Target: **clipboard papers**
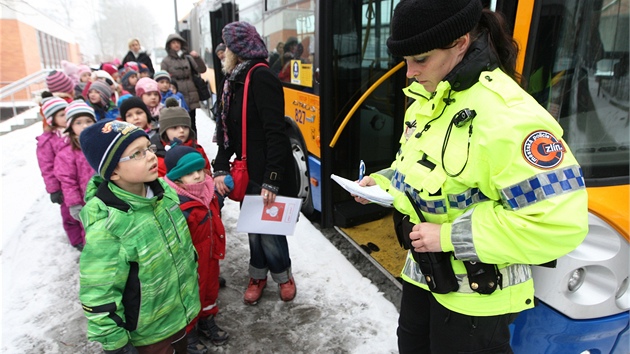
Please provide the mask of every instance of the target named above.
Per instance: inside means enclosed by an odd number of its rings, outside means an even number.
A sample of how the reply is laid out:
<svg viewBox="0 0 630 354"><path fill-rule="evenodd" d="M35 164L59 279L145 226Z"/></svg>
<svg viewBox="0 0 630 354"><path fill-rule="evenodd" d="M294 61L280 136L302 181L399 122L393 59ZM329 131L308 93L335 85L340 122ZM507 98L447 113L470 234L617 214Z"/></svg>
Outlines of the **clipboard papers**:
<svg viewBox="0 0 630 354"><path fill-rule="evenodd" d="M393 203L394 199L391 195L376 185L363 187L358 184L357 182L349 180L339 176L332 174L331 179L337 183L343 188L350 193L358 196L380 205L384 207L393 207Z"/></svg>
<svg viewBox="0 0 630 354"><path fill-rule="evenodd" d="M237 223L237 231L244 233L251 233L281 235L293 235L300 211L302 199L277 196L274 203L265 208L261 195L246 195L244 198Z"/></svg>

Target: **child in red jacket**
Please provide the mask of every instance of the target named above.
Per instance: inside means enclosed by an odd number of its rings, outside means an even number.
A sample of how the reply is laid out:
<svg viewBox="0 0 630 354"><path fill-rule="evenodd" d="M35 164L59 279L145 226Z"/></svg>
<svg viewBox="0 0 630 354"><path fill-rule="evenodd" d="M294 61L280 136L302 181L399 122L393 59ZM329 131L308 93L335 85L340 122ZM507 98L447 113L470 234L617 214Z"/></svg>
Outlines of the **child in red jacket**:
<svg viewBox="0 0 630 354"><path fill-rule="evenodd" d="M226 247L225 230L221 220L218 199L214 191L214 183L210 173L206 168L207 162L201 154L192 147L173 144L166 154L165 163L167 170L165 181L176 190L180 200L180 207L187 221L193 244L198 254L198 273L201 310L198 317L187 326L189 352L203 352L204 346L199 340L199 335L206 338L214 345L224 345L227 341L230 335L215 324L215 316L218 312L217 302L219 287L219 260L224 259Z"/></svg>
<svg viewBox="0 0 630 354"><path fill-rule="evenodd" d="M210 163L202 146L197 143L195 133L191 128L191 118L187 111L181 107L176 99L172 97L165 101L166 107L161 110L159 118L159 132L151 138L151 142L156 145L157 149L156 154L158 158L158 176L163 177L167 173L164 158L166 153L175 139L179 140L181 145L192 147L201 154L206 163L205 169L210 170Z"/></svg>

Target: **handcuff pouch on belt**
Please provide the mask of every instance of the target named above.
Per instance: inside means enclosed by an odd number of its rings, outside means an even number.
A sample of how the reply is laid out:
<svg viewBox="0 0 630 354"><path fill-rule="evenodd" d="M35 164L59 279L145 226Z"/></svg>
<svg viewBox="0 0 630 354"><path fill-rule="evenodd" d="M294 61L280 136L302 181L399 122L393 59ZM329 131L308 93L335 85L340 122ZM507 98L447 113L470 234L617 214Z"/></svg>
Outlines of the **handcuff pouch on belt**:
<svg viewBox="0 0 630 354"><path fill-rule="evenodd" d="M414 224L409 221L409 216L394 210L394 220L397 237L402 247L406 249L409 249L415 261L417 262L431 292L441 294L445 294L458 290L459 286L451 265L451 252L417 252L413 250L409 236Z"/></svg>
<svg viewBox="0 0 630 354"><path fill-rule="evenodd" d="M409 235L412 231L414 224L409 221L409 216L401 213L395 210L393 216L396 234L401 247L410 251L415 261L417 262L430 290L435 293L445 294L459 290L459 285L451 264L451 258L452 252L415 252L411 246L411 240ZM502 288L502 275L499 271L497 265L478 262L462 261L466 269L470 288L475 292L482 294L491 294L496 290L497 286Z"/></svg>
<svg viewBox="0 0 630 354"><path fill-rule="evenodd" d="M470 288L475 292L482 294L492 294L496 289L498 285L502 290L502 276L496 264L488 264L480 262L466 261L462 261L466 269Z"/></svg>

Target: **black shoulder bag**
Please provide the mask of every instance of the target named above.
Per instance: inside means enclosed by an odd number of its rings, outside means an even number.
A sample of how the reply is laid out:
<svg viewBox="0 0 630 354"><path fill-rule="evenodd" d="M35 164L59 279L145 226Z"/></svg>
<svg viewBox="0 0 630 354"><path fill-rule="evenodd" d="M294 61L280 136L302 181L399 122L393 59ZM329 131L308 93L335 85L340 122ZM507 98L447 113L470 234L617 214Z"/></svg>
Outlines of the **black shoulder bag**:
<svg viewBox="0 0 630 354"><path fill-rule="evenodd" d="M202 78L195 68L193 64L190 59L190 56L186 56L188 61L191 65L191 69L192 79L197 90L199 96L199 100L202 101L208 100L212 97L209 85L207 81Z"/></svg>

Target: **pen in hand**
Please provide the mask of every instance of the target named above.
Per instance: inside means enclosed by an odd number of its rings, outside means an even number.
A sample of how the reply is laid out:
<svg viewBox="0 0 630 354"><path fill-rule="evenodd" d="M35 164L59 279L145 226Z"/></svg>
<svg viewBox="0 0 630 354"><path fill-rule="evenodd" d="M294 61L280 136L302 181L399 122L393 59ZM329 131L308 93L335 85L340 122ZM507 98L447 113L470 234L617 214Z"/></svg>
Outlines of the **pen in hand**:
<svg viewBox="0 0 630 354"><path fill-rule="evenodd" d="M365 172L365 164L363 160L360 160L359 169L359 176L358 180L359 182L363 179Z"/></svg>

